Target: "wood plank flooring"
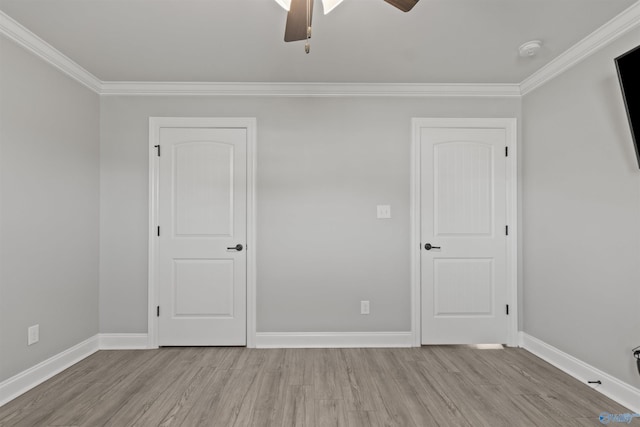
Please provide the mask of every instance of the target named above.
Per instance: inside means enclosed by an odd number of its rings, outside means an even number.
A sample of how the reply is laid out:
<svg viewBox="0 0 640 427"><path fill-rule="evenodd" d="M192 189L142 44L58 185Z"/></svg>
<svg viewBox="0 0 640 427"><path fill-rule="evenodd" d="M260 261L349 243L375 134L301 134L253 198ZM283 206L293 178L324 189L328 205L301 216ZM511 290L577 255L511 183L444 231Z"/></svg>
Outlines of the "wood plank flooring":
<svg viewBox="0 0 640 427"><path fill-rule="evenodd" d="M375 426L599 426L598 416L601 412L626 413L630 411L522 349L480 350L463 346L431 346L406 349L282 349L266 350L239 348L163 348L158 350L100 351L0 408L0 426L165 426Z"/></svg>

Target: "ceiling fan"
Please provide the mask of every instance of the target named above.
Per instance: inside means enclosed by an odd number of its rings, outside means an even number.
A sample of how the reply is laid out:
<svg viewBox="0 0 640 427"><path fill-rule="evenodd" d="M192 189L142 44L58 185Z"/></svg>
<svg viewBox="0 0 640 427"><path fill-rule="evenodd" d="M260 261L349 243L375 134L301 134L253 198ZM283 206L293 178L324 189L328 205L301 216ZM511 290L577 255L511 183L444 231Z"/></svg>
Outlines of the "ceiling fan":
<svg viewBox="0 0 640 427"><path fill-rule="evenodd" d="M313 9L313 0L274 0L288 11L284 40L286 42L290 42L302 40L307 40L305 47L306 53L309 53L310 49L309 39L311 38L311 28ZM383 0L404 12L408 12L416 5L419 0ZM322 0L324 12L325 15L331 11L344 0Z"/></svg>

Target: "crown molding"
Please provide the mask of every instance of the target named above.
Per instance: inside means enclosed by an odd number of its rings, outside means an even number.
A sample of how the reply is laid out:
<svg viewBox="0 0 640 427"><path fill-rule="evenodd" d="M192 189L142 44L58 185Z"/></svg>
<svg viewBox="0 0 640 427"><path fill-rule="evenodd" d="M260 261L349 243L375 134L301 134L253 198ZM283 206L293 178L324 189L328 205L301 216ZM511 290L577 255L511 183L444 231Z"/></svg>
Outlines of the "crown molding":
<svg viewBox="0 0 640 427"><path fill-rule="evenodd" d="M531 92L590 56L594 53L617 39L626 33L640 25L640 2L636 2L615 17L544 66L529 77L522 81L520 85L520 91L523 96Z"/></svg>
<svg viewBox="0 0 640 427"><path fill-rule="evenodd" d="M127 95L192 96L196 95L213 96L262 96L285 97L515 97L520 96L519 84L427 84L395 83L267 83L253 82L239 83L231 82L227 83L201 82L103 82L101 95Z"/></svg>
<svg viewBox="0 0 640 427"><path fill-rule="evenodd" d="M157 96L257 96L288 97L519 97L531 92L629 31L640 26L640 1L634 4L573 46L519 84L470 84L464 83L442 84L396 83L274 83L250 82L246 83L222 82L118 82L102 81L2 11L0 11L0 34L13 41L100 95Z"/></svg>
<svg viewBox="0 0 640 427"><path fill-rule="evenodd" d="M244 83L230 82L114 82L102 81L2 11L0 11L0 33L100 95L159 96L259 96L286 97L471 97L516 97L521 96L519 84L467 84L463 83L447 84L397 83L275 83L249 82Z"/></svg>
<svg viewBox="0 0 640 427"><path fill-rule="evenodd" d="M16 21L5 13L0 10L0 34L3 35L28 51L36 55L93 91L100 94L102 83L100 80L55 48Z"/></svg>

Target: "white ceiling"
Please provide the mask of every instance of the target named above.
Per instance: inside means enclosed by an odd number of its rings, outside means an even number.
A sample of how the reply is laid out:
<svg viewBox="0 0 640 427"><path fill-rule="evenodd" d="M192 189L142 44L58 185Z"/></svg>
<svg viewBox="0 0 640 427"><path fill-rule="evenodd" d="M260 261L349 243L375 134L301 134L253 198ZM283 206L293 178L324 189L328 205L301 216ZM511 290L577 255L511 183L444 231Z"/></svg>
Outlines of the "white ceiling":
<svg viewBox="0 0 640 427"><path fill-rule="evenodd" d="M411 12L404 14L381 0L347 0L328 15L323 16L320 1L316 1L310 55L304 53L303 42L283 43L286 12L272 0L0 0L0 9L59 50L103 81L288 82L438 83L518 83L631 5L636 0L421 0ZM533 58L519 58L517 47L532 39L542 39L543 47L539 55Z"/></svg>

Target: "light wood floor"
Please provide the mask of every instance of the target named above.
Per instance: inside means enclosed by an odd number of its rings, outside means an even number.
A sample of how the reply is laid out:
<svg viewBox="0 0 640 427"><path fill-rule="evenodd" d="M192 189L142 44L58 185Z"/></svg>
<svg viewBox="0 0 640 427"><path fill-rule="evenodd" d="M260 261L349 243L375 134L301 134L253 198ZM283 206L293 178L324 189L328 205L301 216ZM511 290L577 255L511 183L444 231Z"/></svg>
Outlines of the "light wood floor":
<svg viewBox="0 0 640 427"><path fill-rule="evenodd" d="M600 426L598 415L604 411L617 414L629 411L522 349L479 350L461 346L437 346L408 349L287 349L265 350L238 348L165 348L158 350L119 351L100 351L11 402L0 408L0 426L10 426L291 426Z"/></svg>

